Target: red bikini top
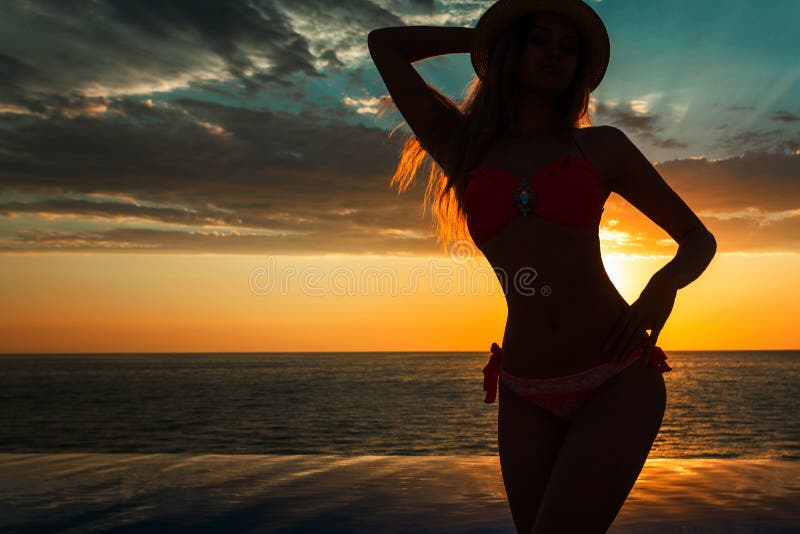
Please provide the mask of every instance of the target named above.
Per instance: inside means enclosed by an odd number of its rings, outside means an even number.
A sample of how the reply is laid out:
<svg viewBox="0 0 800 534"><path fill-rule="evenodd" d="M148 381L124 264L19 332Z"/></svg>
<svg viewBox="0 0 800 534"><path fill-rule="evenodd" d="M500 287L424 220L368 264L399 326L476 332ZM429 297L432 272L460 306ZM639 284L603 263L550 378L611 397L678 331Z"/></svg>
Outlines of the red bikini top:
<svg viewBox="0 0 800 534"><path fill-rule="evenodd" d="M603 190L600 176L586 158L567 153L545 164L530 178L520 179L502 168L485 165L480 166L467 173L468 179L464 199L468 230L476 246L491 237L513 218L520 214L524 216L531 212L551 221L570 226L598 228L603 210ZM582 149L576 144L583 155Z"/></svg>

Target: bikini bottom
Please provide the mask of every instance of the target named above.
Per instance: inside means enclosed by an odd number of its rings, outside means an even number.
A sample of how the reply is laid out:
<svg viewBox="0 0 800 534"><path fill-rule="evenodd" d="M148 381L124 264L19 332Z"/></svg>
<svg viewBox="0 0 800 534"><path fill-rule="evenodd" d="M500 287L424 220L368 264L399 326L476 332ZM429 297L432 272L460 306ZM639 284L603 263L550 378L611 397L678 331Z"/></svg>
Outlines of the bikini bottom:
<svg viewBox="0 0 800 534"><path fill-rule="evenodd" d="M519 377L510 374L501 367L502 350L495 342L491 346L491 355L488 363L483 370L484 376L485 403L495 402L499 377L509 389L517 395L547 410L560 418L570 421L586 400L604 382L619 373L642 357L650 336L646 335L621 362L614 364L607 362L574 374L556 377L540 378ZM649 364L663 373L672 370L666 362L666 353L658 346L654 346L649 359Z"/></svg>

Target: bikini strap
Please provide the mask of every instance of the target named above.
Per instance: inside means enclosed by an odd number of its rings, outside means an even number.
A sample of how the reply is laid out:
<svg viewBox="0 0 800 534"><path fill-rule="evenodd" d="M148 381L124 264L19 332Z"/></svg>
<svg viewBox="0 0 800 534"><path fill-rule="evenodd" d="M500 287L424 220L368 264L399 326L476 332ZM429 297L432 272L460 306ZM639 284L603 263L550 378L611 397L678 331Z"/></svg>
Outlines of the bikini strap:
<svg viewBox="0 0 800 534"><path fill-rule="evenodd" d="M586 155L580 145L577 141L574 134L574 130L572 128L570 131L570 135L573 141L578 148L581 153L582 157L588 161L588 159Z"/></svg>

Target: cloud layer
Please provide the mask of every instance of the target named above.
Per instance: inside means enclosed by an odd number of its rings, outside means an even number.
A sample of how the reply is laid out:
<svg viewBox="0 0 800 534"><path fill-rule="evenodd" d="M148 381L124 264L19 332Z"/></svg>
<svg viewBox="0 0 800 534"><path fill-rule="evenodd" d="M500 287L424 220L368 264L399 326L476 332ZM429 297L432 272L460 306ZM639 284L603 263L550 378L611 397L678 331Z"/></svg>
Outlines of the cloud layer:
<svg viewBox="0 0 800 534"><path fill-rule="evenodd" d="M366 34L373 28L414 23L473 24L486 4L462 2L443 9L431 1L328 1L316 0L216 2L117 1L87 2L6 2L0 9L0 77L0 214L5 228L0 236L0 251L125 250L142 252L357 253L437 254L430 218L422 219L421 204L424 182L401 197L388 188L400 148L399 136L389 139L386 130L354 119L374 115L376 94L336 92L335 86L358 87L362 79L378 77L366 52ZM718 131L717 144L736 156L719 159L681 157L659 163L656 168L716 235L720 250L798 250L800 153L799 110L776 109L771 116L776 129L746 128ZM650 109L645 101L610 102L594 99L592 110L596 124L613 124L648 146L683 150L688 144L663 129L674 116ZM667 235L657 229L641 230L640 214L612 195L604 219L614 218L613 230L627 239L608 239L619 252L640 252ZM335 87L321 96L313 93L316 82ZM300 109L282 109L295 102Z"/></svg>

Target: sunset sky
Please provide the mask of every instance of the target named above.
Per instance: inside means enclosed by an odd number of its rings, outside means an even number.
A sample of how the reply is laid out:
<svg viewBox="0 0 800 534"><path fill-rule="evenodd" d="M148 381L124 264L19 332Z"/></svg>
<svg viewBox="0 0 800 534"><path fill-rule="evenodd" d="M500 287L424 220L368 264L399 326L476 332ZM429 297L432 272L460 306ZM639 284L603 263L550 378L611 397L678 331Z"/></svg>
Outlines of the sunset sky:
<svg viewBox="0 0 800 534"><path fill-rule="evenodd" d="M417 350L485 351L502 339L506 307L497 283L480 282L486 259L449 257L436 242L430 214L420 211L426 176L421 172L415 188L400 197L390 186L403 134L387 135L403 118L396 110L376 118L378 100L388 94L367 50L367 33L374 28L403 25L473 26L491 2L412 0L267 0L212 2L54 1L0 3L0 292L0 353ZM657 342L664 350L799 349L800 279L800 15L797 1L589 0L608 27L612 55L603 82L592 94L590 117L595 125L612 125L624 131L717 238L717 255L702 277L678 292L675 308ZM614 193L605 206L600 232L604 264L623 297L633 303L650 276L673 257L678 247L664 231ZM474 74L467 53L416 62L423 78L459 103ZM465 278L477 287L458 287Z"/></svg>

